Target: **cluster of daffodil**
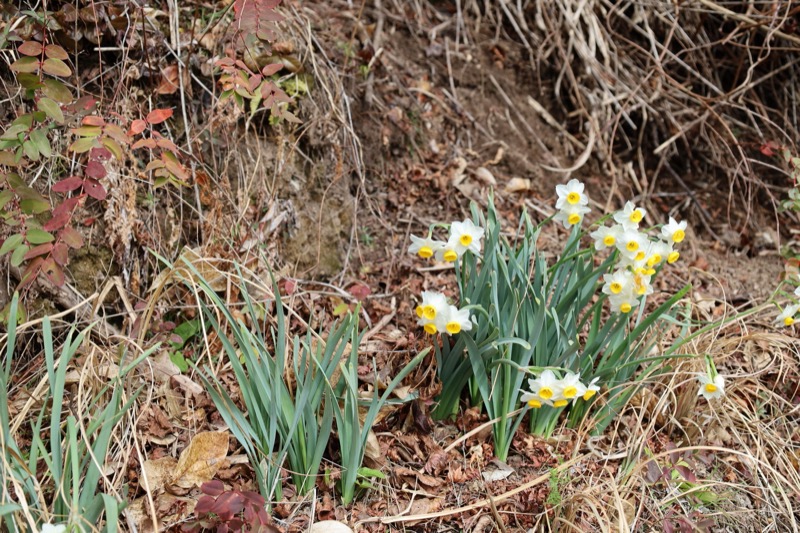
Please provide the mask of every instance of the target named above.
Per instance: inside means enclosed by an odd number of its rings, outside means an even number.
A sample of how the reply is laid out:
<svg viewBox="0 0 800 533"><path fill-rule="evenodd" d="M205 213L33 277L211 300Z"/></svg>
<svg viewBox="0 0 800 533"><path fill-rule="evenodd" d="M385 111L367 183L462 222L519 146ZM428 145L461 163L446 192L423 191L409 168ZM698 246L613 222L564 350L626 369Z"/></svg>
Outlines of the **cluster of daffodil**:
<svg viewBox="0 0 800 533"><path fill-rule="evenodd" d="M793 326L800 317L797 316L800 309L800 304L795 303L785 306L776 319L776 323L783 326L788 327ZM794 290L794 295L800 298L800 286Z"/></svg>
<svg viewBox="0 0 800 533"><path fill-rule="evenodd" d="M476 225L469 218L461 222L453 222L450 226L448 241L440 241L433 239L431 230L424 239L411 234L412 245L407 249L409 253L416 254L425 259L433 257L438 261L455 262L467 252L480 256L481 250L481 240L484 235L484 229ZM418 325L422 326L426 332L432 335L438 333L454 335L463 330L467 331L473 328L469 309L465 308L461 309L448 303L445 294L433 291L424 291L422 295L422 301L415 309L418 319Z"/></svg>
<svg viewBox="0 0 800 533"><path fill-rule="evenodd" d="M579 398L588 401L600 390L600 386L596 384L599 378L594 378L588 385L580 382L580 375L568 371L560 380L551 369L544 369L537 378L528 380L530 392L526 392L521 395L521 401L526 402L529 407L537 409L545 405L558 408L567 406L570 402Z"/></svg>
<svg viewBox="0 0 800 533"><path fill-rule="evenodd" d="M614 224L610 226L602 226L590 234L596 250L617 250L621 256L614 273L604 274L602 292L607 295L613 312L628 313L639 304L639 297L652 294L651 280L656 271L655 267L664 262L671 264L677 261L681 255L673 247L685 239L687 222L678 222L670 216L669 223L661 227L660 238L652 239L639 228L646 215L646 211L629 201L624 208L613 215ZM589 212L588 198L584 191L584 184L574 179L565 185L556 186L558 197L556 207L559 211L554 218L568 228L581 223L585 214Z"/></svg>

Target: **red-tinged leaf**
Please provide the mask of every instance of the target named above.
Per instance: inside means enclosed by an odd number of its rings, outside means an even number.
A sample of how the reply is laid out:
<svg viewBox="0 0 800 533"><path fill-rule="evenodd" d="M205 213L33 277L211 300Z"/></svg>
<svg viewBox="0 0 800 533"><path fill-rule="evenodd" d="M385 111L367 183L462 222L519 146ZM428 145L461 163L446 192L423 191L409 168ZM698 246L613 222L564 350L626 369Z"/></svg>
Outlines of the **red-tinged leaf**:
<svg viewBox="0 0 800 533"><path fill-rule="evenodd" d="M42 257L38 257L31 261L23 272L17 290L21 290L32 283L37 277L41 269L44 260Z"/></svg>
<svg viewBox="0 0 800 533"><path fill-rule="evenodd" d="M215 502L213 497L204 495L199 498L195 506L194 511L195 515L204 515L209 513L213 507Z"/></svg>
<svg viewBox="0 0 800 533"><path fill-rule="evenodd" d="M17 166L16 158L15 158L13 153L8 151L0 151L0 165L9 166L14 167L12 166Z"/></svg>
<svg viewBox="0 0 800 533"><path fill-rule="evenodd" d="M45 73L55 76L66 77L72 74L70 67L60 59L48 58L42 63L42 68Z"/></svg>
<svg viewBox="0 0 800 533"><path fill-rule="evenodd" d="M71 214L73 210L80 202L86 195L81 194L81 195L74 196L66 199L54 209L52 213L54 217L57 216L61 216L62 213L69 213ZM82 179L81 184L82 186Z"/></svg>
<svg viewBox="0 0 800 533"><path fill-rule="evenodd" d="M74 104L74 109L77 111L90 111L94 108L97 103L96 99L90 96L83 96L77 100Z"/></svg>
<svg viewBox="0 0 800 533"><path fill-rule="evenodd" d="M216 514L220 515L222 517L227 515L229 519L243 510L244 506L244 498L237 492L232 491L230 492L226 492L218 497L212 510Z"/></svg>
<svg viewBox="0 0 800 533"><path fill-rule="evenodd" d="M107 174L105 167L100 162L96 161L90 160L87 164L85 171L85 175L91 178L100 179L104 178Z"/></svg>
<svg viewBox="0 0 800 533"><path fill-rule="evenodd" d="M63 269L58 265L52 257L45 259L41 266L42 271L50 282L57 287L63 286L65 282L65 277Z"/></svg>
<svg viewBox="0 0 800 533"><path fill-rule="evenodd" d="M165 164L160 160L156 159L154 160L153 160L146 166L145 171L149 172L157 169L164 168Z"/></svg>
<svg viewBox="0 0 800 533"><path fill-rule="evenodd" d="M172 109L165 108L163 109L156 109L152 111L147 115L146 119L148 123L152 125L161 123L165 121L170 118L174 114Z"/></svg>
<svg viewBox="0 0 800 533"><path fill-rule="evenodd" d="M161 138L156 141L157 146L174 152L178 152L178 148L170 139Z"/></svg>
<svg viewBox="0 0 800 533"><path fill-rule="evenodd" d="M83 185L83 179L77 176L71 176L60 181L53 185L52 190L58 193L64 193L72 191L77 189Z"/></svg>
<svg viewBox="0 0 800 533"><path fill-rule="evenodd" d="M88 217L82 221L82 225L86 227L92 226L96 221L96 217Z"/></svg>
<svg viewBox="0 0 800 533"><path fill-rule="evenodd" d="M101 126L105 125L105 121L102 116L92 115L84 116L81 122L82 125L91 126Z"/></svg>
<svg viewBox="0 0 800 533"><path fill-rule="evenodd" d="M188 175L183 167L177 160L170 152L163 152L162 155L162 160L165 164L167 170L173 175L177 178L184 181L188 179Z"/></svg>
<svg viewBox="0 0 800 533"><path fill-rule="evenodd" d="M272 63L265 66L262 70L262 74L266 77L273 75L282 69L284 65L280 63Z"/></svg>
<svg viewBox="0 0 800 533"><path fill-rule="evenodd" d="M370 288L366 284L360 283L355 283L348 288L348 292L354 296L357 300L362 301L367 298L371 292Z"/></svg>
<svg viewBox="0 0 800 533"><path fill-rule="evenodd" d="M216 65L220 67L230 67L234 66L235 62L234 59L233 59L229 57L225 57L220 59L215 62Z"/></svg>
<svg viewBox="0 0 800 533"><path fill-rule="evenodd" d="M34 73L38 71L40 67L40 61L35 57L22 57L11 64L10 69L15 72L24 73Z"/></svg>
<svg viewBox="0 0 800 533"><path fill-rule="evenodd" d="M221 495L224 491L224 485L222 481L218 480L213 480L211 481L205 482L201 485L200 490L205 494L214 497Z"/></svg>
<svg viewBox="0 0 800 533"><path fill-rule="evenodd" d="M58 242L60 243L55 244L52 250L52 256L56 263L63 267L67 265L69 260L68 253L68 246L62 242Z"/></svg>
<svg viewBox="0 0 800 533"><path fill-rule="evenodd" d="M147 125L146 121L141 119L135 119L131 124L128 133L130 135L135 135L139 134L146 129Z"/></svg>
<svg viewBox="0 0 800 533"><path fill-rule="evenodd" d="M18 48L18 52L23 55L28 56L37 56L41 55L43 49L42 44L36 41L24 41Z"/></svg>
<svg viewBox="0 0 800 533"><path fill-rule="evenodd" d="M288 279L283 280L283 285L284 291L286 295L290 295L294 293L296 289L297 285L296 280L290 278L286 278Z"/></svg>
<svg viewBox="0 0 800 533"><path fill-rule="evenodd" d="M43 229L49 232L58 230L63 227L69 222L71 213L64 210L55 215L48 221L43 225Z"/></svg>
<svg viewBox="0 0 800 533"><path fill-rule="evenodd" d="M104 128L104 133L108 136L114 139L119 143L128 144L130 141L129 135L125 133L123 128L115 124L107 123Z"/></svg>
<svg viewBox="0 0 800 533"><path fill-rule="evenodd" d="M256 506L257 507L261 507L266 505L265 499L259 493L251 491L241 491L242 494L246 501Z"/></svg>
<svg viewBox="0 0 800 533"><path fill-rule="evenodd" d="M84 190L89 196L98 200L101 201L105 199L107 195L105 188L97 181L94 179L88 178L85 179L83 184Z"/></svg>
<svg viewBox="0 0 800 533"><path fill-rule="evenodd" d="M24 260L29 260L34 258L40 256L50 253L54 246L53 243L46 243L34 247L29 250L24 256Z"/></svg>
<svg viewBox="0 0 800 533"><path fill-rule="evenodd" d="M135 150L143 147L147 148L152 149L156 148L156 140L149 138L143 138L136 142L131 146L131 149Z"/></svg>
<svg viewBox="0 0 800 533"><path fill-rule="evenodd" d="M61 241L68 245L70 248L77 249L83 247L84 241L82 236L74 227L68 226L61 231L60 235Z"/></svg>
<svg viewBox="0 0 800 533"><path fill-rule="evenodd" d="M45 55L49 58L64 60L68 60L68 55L64 49L60 46L52 44L45 46Z"/></svg>
<svg viewBox="0 0 800 533"><path fill-rule="evenodd" d="M110 160L113 154L105 147L98 147L94 148L90 151L90 159L102 162Z"/></svg>

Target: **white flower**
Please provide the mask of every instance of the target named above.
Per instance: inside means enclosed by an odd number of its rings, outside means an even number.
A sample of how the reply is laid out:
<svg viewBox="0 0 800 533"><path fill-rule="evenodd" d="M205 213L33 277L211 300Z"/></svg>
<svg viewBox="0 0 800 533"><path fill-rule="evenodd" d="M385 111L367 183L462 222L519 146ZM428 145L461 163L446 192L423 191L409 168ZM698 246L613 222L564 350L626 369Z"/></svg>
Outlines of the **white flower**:
<svg viewBox="0 0 800 533"><path fill-rule="evenodd" d="M794 292L795 296L800 297L800 286L798 286L795 290Z"/></svg>
<svg viewBox="0 0 800 533"><path fill-rule="evenodd" d="M426 332L433 334L444 330L447 322L447 314L449 307L445 295L441 293L433 291L424 291L422 294L422 302L415 309L416 314L419 319L418 324L424 327Z"/></svg>
<svg viewBox="0 0 800 533"><path fill-rule="evenodd" d="M646 215L646 211L642 208L636 207L632 202L628 201L622 210L618 211L613 217L616 222L622 225L625 230L634 230L638 229L640 223Z"/></svg>
<svg viewBox="0 0 800 533"><path fill-rule="evenodd" d="M425 259L432 257L436 252L445 246L445 243L433 239L430 235L425 238L418 237L414 235L409 235L412 242L407 251L412 254L416 254Z"/></svg>
<svg viewBox="0 0 800 533"><path fill-rule="evenodd" d="M631 290L615 295L611 295L608 297L612 312L626 314L631 312L633 308L639 305L639 302Z"/></svg>
<svg viewBox="0 0 800 533"><path fill-rule="evenodd" d="M673 251L671 243L660 241L655 242L651 242L647 251L646 266L651 268L659 264L663 261L666 260Z"/></svg>
<svg viewBox="0 0 800 533"><path fill-rule="evenodd" d="M64 524L57 524L55 525L47 523L41 525L40 533L64 533L68 527Z"/></svg>
<svg viewBox="0 0 800 533"><path fill-rule="evenodd" d="M460 257L467 249L476 255L480 255L481 251L481 240L484 235L484 229L476 225L470 219L466 219L462 222L452 222L450 229L450 235L446 247L454 249Z"/></svg>
<svg viewBox="0 0 800 533"><path fill-rule="evenodd" d="M595 247L598 251L615 246L623 231L622 225L616 224L610 227L603 226L594 232L590 233L590 237L595 241Z"/></svg>
<svg viewBox="0 0 800 533"><path fill-rule="evenodd" d="M633 282L633 274L626 270L620 269L611 274L605 274L603 278L605 283L602 288L602 292L610 296L630 292Z"/></svg>
<svg viewBox="0 0 800 533"><path fill-rule="evenodd" d="M585 387L580 381L580 373L576 374L568 371L560 381L561 394L566 400L571 400L581 395L580 393Z"/></svg>
<svg viewBox="0 0 800 533"><path fill-rule="evenodd" d="M708 400L715 398L721 398L724 394L724 380L722 376L718 374L712 379L710 375L706 374L701 374L698 378L700 385L698 395L702 395Z"/></svg>
<svg viewBox="0 0 800 533"><path fill-rule="evenodd" d="M590 207L580 204L573 204L565 203L561 209L556 214L553 219L558 222L561 222L565 228L570 228L570 227L581 223L585 214L591 211Z"/></svg>
<svg viewBox="0 0 800 533"><path fill-rule="evenodd" d="M444 331L452 335L454 335L462 331L468 331L472 329L472 323L470 319L470 309L459 309L451 304L448 308Z"/></svg>
<svg viewBox="0 0 800 533"><path fill-rule="evenodd" d="M529 380L529 384L531 391L537 398L546 402L554 402L561 399L561 393L560 382L555 376L552 370L545 369L538 378Z"/></svg>
<svg viewBox="0 0 800 533"><path fill-rule="evenodd" d="M551 402L542 399L536 394L529 392L524 392L521 396L521 401L526 403L530 408L537 409L542 407L542 405L552 405Z"/></svg>
<svg viewBox="0 0 800 533"><path fill-rule="evenodd" d="M654 290L650 283L651 281L651 275L647 274L651 270L644 269L640 269L634 273L633 277L634 287L634 291L637 296L643 296L652 294Z"/></svg>
<svg viewBox="0 0 800 533"><path fill-rule="evenodd" d="M685 237L685 231L687 227L687 222L683 220L680 224L672 217L669 218L669 223L665 225L661 228L661 233L665 241L675 243L679 243L683 241Z"/></svg>
<svg viewBox="0 0 800 533"><path fill-rule="evenodd" d="M783 310L777 317L775 321L787 327L792 326L795 322L795 316L800 308L800 304L795 304L793 305L787 305Z"/></svg>
<svg viewBox="0 0 800 533"><path fill-rule="evenodd" d="M579 388L578 395L582 397L584 401L588 401L590 399L600 390L600 386L595 384L599 381L599 377L596 377L587 385L580 384L582 388Z"/></svg>
<svg viewBox="0 0 800 533"><path fill-rule="evenodd" d="M636 229L626 229L617 241L616 246L623 256L638 261L643 260L646 255L646 248L649 242L646 236L642 234Z"/></svg>
<svg viewBox="0 0 800 533"><path fill-rule="evenodd" d="M588 205L589 198L584 193L584 184L576 179L572 179L565 185L557 185L556 190L558 197L556 204L556 208L560 210L566 205Z"/></svg>

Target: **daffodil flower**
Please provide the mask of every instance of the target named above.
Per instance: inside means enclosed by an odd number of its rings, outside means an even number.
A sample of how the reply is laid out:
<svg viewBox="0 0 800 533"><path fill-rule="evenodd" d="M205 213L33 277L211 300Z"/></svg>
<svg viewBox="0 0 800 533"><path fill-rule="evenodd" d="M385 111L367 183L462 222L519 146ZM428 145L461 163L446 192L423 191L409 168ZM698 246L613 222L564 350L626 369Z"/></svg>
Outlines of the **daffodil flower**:
<svg viewBox="0 0 800 533"><path fill-rule="evenodd" d="M460 309L450 304L447 314L447 320L445 324L445 330L448 334L455 335L462 331L468 331L472 329L472 323L470 317L470 309Z"/></svg>
<svg viewBox="0 0 800 533"><path fill-rule="evenodd" d="M410 237L412 243L408 249L409 253L418 255L424 259L432 258L436 252L444 247L446 243L435 240L429 235L427 237L423 238L412 235Z"/></svg>
<svg viewBox="0 0 800 533"><path fill-rule="evenodd" d="M601 291L609 296L618 295L629 291L633 283L633 274L626 270L620 269L611 274L604 274L603 278L605 283Z"/></svg>
<svg viewBox="0 0 800 533"><path fill-rule="evenodd" d="M481 251L481 240L484 235L484 229L476 225L469 218L461 222L452 222L450 229L450 235L446 247L454 249L458 253L459 257L468 250L476 255L480 255Z"/></svg>
<svg viewBox="0 0 800 533"><path fill-rule="evenodd" d="M616 224L611 227L603 226L589 235L594 241L596 250L601 251L607 248L611 248L615 247L617 242L623 233L622 225Z"/></svg>
<svg viewBox="0 0 800 533"><path fill-rule="evenodd" d="M531 391L537 398L546 402L555 402L561 399L561 392L560 383L552 370L545 369L538 378L528 380Z"/></svg>
<svg viewBox="0 0 800 533"><path fill-rule="evenodd" d="M642 234L634 228L635 229L626 229L617 241L616 246L623 256L636 261L642 260L646 254L646 248L649 242L645 235ZM640 252L644 252L644 256L638 257Z"/></svg>
<svg viewBox="0 0 800 533"><path fill-rule="evenodd" d="M608 297L612 312L626 314L631 312L639 303L638 299L629 291L624 291L623 293L616 295L611 295Z"/></svg>
<svg viewBox="0 0 800 533"><path fill-rule="evenodd" d="M436 317L448 310L447 298L443 293L432 291L423 291L422 296L422 301L415 310L417 316L420 320L420 325L424 326L435 321ZM437 330L429 331L430 328L425 327L425 330L432 334Z"/></svg>
<svg viewBox="0 0 800 533"><path fill-rule="evenodd" d="M646 215L646 212L643 208L637 207L632 202L628 201L622 210L618 211L613 217L616 222L622 225L625 230L638 230L639 225Z"/></svg>
<svg viewBox="0 0 800 533"><path fill-rule="evenodd" d="M600 389L600 386L596 384L599 380L599 377L595 377L588 385L581 384L582 388L578 393L581 398L585 401L587 401L593 397Z"/></svg>
<svg viewBox="0 0 800 533"><path fill-rule="evenodd" d="M721 398L724 394L724 380L721 375L717 374L713 377L708 374L701 374L698 378L700 385L698 395L702 395L707 401L716 398Z"/></svg>
<svg viewBox="0 0 800 533"><path fill-rule="evenodd" d="M584 387L580 380L580 373L576 374L568 371L560 381L561 394L566 400L571 400L581 395L578 393L581 392Z"/></svg>
<svg viewBox="0 0 800 533"><path fill-rule="evenodd" d="M798 286L795 290L794 292L795 296L800 297L800 286Z"/></svg>
<svg viewBox="0 0 800 533"><path fill-rule="evenodd" d="M784 326L789 327L793 325L796 321L795 316L800 308L800 304L796 304L792 305L787 305L783 310L777 317L775 322Z"/></svg>
<svg viewBox="0 0 800 533"><path fill-rule="evenodd" d="M580 204L573 204L565 203L552 219L561 223L566 228L580 224L584 217L584 215L591 211L590 207Z"/></svg>
<svg viewBox="0 0 800 533"><path fill-rule="evenodd" d="M524 392L521 396L521 401L527 404L530 408L534 409L538 409L542 407L542 405L552 405L552 403L548 401L542 399L536 394L529 392Z"/></svg>
<svg viewBox="0 0 800 533"><path fill-rule="evenodd" d="M685 238L685 233L687 226L687 222L683 221L679 223L672 217L669 218L669 223L665 225L661 228L661 233L665 241L675 243L681 243Z"/></svg>
<svg viewBox="0 0 800 533"><path fill-rule="evenodd" d="M572 179L565 185L561 184L556 186L556 192L558 196L556 204L556 208L560 210L566 205L570 205L574 206L578 205L587 206L589 200L584 191L585 185L576 179Z"/></svg>

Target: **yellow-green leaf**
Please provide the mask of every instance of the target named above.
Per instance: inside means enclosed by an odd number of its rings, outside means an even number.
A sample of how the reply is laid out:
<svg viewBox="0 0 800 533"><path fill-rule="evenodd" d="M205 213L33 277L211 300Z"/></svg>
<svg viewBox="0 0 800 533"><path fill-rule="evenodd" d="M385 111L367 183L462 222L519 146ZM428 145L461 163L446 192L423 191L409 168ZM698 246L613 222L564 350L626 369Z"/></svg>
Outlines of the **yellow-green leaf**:
<svg viewBox="0 0 800 533"><path fill-rule="evenodd" d="M16 248L12 254L10 259L11 265L15 267L19 267L24 259L25 254L27 253L30 248L28 245L22 244Z"/></svg>
<svg viewBox="0 0 800 533"><path fill-rule="evenodd" d="M40 229L33 228L26 231L26 236L29 243L38 245L54 241L54 236L50 233Z"/></svg>
<svg viewBox="0 0 800 533"><path fill-rule="evenodd" d="M46 97L41 97L37 103L38 109L44 112L48 116L60 124L64 122L64 115L58 103L51 99Z"/></svg>
<svg viewBox="0 0 800 533"><path fill-rule="evenodd" d="M42 92L47 96L60 103L67 104L72 102L73 96L68 87L61 81L54 79L48 79L44 81L44 85L42 88Z"/></svg>
<svg viewBox="0 0 800 533"><path fill-rule="evenodd" d="M64 77L69 76L73 73L72 72L69 66L61 60L56 58L48 58L43 62L42 67L45 73L56 76L60 76Z"/></svg>
<svg viewBox="0 0 800 533"><path fill-rule="evenodd" d="M39 67L39 62L38 58L34 57L22 57L13 63L12 63L10 67L12 71L18 72L33 73L38 71Z"/></svg>
<svg viewBox="0 0 800 533"><path fill-rule="evenodd" d="M20 234L14 234L7 238L0 247L0 256L13 251L22 244L23 240L23 236Z"/></svg>
<svg viewBox="0 0 800 533"><path fill-rule="evenodd" d="M30 134L30 139L36 147L41 155L47 158L51 158L52 154L51 146L47 137L43 130L39 129L35 129Z"/></svg>

